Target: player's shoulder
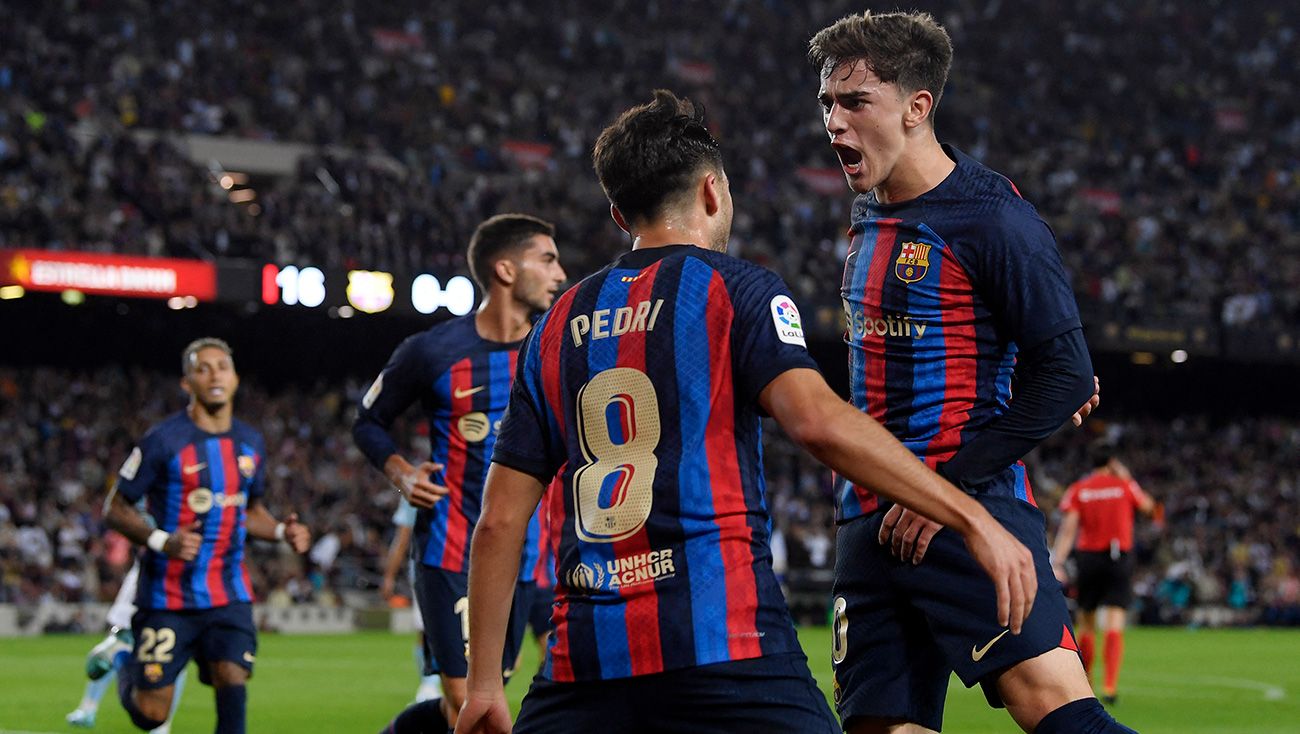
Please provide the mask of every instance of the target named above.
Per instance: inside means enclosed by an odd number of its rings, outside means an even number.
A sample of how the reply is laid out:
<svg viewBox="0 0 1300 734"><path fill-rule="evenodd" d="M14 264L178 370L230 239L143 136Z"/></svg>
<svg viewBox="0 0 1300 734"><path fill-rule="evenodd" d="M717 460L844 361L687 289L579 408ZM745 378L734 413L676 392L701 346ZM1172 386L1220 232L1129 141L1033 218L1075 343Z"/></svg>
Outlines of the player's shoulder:
<svg viewBox="0 0 1300 734"><path fill-rule="evenodd" d="M186 412L181 409L149 427L138 441L138 445L144 452L167 452L188 442L192 439L194 427Z"/></svg>
<svg viewBox="0 0 1300 734"><path fill-rule="evenodd" d="M956 179L946 198L955 204L953 225L968 234L982 235L1000 240L1017 231L1037 235L1048 229L1046 223L1032 204L1024 198L1010 179L954 147L944 146L956 163Z"/></svg>
<svg viewBox="0 0 1300 734"><path fill-rule="evenodd" d="M407 337L397 349L395 355L402 361L428 361L440 355L445 355L464 350L479 340L475 324L475 317L472 313L440 322L424 330Z"/></svg>
<svg viewBox="0 0 1300 734"><path fill-rule="evenodd" d="M237 418L232 419L231 435L239 441L253 445L255 447L260 447L264 445L264 439L261 431L252 425Z"/></svg>

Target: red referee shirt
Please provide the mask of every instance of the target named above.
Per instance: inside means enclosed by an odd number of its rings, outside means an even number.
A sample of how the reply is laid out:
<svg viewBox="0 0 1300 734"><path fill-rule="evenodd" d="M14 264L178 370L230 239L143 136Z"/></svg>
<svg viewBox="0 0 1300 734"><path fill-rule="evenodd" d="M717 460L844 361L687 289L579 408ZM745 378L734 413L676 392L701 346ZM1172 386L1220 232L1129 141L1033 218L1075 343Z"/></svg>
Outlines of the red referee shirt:
<svg viewBox="0 0 1300 734"><path fill-rule="evenodd" d="M1080 518L1076 549L1080 551L1109 551L1112 543L1117 541L1119 550L1127 553L1132 547L1134 510L1149 500L1136 481L1122 478L1110 473L1098 471L1087 476L1068 487L1059 507L1062 512L1076 512Z"/></svg>

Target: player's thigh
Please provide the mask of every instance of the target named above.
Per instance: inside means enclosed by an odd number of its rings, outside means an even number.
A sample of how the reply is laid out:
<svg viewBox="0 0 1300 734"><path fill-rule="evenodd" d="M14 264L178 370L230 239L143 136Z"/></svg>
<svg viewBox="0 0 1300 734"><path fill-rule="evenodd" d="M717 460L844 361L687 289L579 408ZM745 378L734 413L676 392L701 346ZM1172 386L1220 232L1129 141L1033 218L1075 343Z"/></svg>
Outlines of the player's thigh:
<svg viewBox="0 0 1300 734"><path fill-rule="evenodd" d="M1033 731L1045 715L1075 700L1092 697L1092 691L1077 653L1064 648L1056 648L1031 659L1020 662L1000 674L996 680L996 689L1011 716L1026 731Z"/></svg>
<svg viewBox="0 0 1300 734"><path fill-rule="evenodd" d="M436 669L446 678L466 678L469 629L468 575L421 564L416 570L415 591L423 623L426 658L426 674L433 672L430 663L436 660Z"/></svg>
<svg viewBox="0 0 1300 734"><path fill-rule="evenodd" d="M243 684L252 674L256 658L257 638L251 603L237 603L206 610L201 613L203 627L197 646L196 657L199 663L200 679L204 684L222 686Z"/></svg>
<svg viewBox="0 0 1300 734"><path fill-rule="evenodd" d="M194 655L202 628L194 613L162 610L142 609L137 611L132 620L134 644L127 670L136 689L143 691L170 688Z"/></svg>
<svg viewBox="0 0 1300 734"><path fill-rule="evenodd" d="M654 729L643 729L645 722L641 722L632 704L637 701L635 688L629 685L631 678L607 681L555 682L537 675L534 679L521 704L519 714L512 730L513 734L576 734L616 732L631 734L650 733Z"/></svg>
<svg viewBox="0 0 1300 734"><path fill-rule="evenodd" d="M924 614L926 622L946 660L967 686L983 681L991 704L998 705L996 689L989 685L997 674L1015 665L1061 647L1076 649L1070 625L1072 621L1062 590L1052 570L1046 546L1043 515L1034 507L1014 498L978 498L991 514L1032 553L1039 586L1032 610L1017 636L998 624L996 589L988 576L974 560L961 537L947 528L935 536L923 562L916 566L902 563L891 568L891 579Z"/></svg>
<svg viewBox="0 0 1300 734"><path fill-rule="evenodd" d="M833 696L841 719L848 726L860 721L914 722L936 730L941 725L944 703L951 669L936 645L922 617L890 581L891 569L901 565L876 539L883 513L878 513L843 524L837 531L832 632Z"/></svg>

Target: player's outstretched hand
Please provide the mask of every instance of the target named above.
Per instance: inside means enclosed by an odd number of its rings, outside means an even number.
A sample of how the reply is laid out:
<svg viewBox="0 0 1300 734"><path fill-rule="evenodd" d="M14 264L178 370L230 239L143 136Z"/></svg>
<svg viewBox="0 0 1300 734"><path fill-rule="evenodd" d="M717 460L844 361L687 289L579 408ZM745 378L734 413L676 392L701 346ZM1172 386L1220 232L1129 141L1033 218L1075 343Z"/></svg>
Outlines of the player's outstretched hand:
<svg viewBox="0 0 1300 734"><path fill-rule="evenodd" d="M509 710L503 691L491 694L470 692L461 708L454 734L509 734L512 727Z"/></svg>
<svg viewBox="0 0 1300 734"><path fill-rule="evenodd" d="M171 533L163 547L163 551L167 556L185 561L193 561L197 556L202 543L202 535L195 532L201 525L197 522L192 522Z"/></svg>
<svg viewBox="0 0 1300 734"><path fill-rule="evenodd" d="M1082 407L1071 417L1071 421L1075 427L1081 426L1082 423L1099 404L1100 400L1099 396L1100 388L1099 376L1094 375L1094 393Z"/></svg>
<svg viewBox="0 0 1300 734"><path fill-rule="evenodd" d="M1029 550L990 516L977 522L965 538L968 548L972 555L993 581L997 592L998 621L1001 626L1010 628L1012 634L1019 634L1024 621L1030 614L1038 586L1033 558Z"/></svg>
<svg viewBox="0 0 1300 734"><path fill-rule="evenodd" d="M430 508L438 501L447 495L448 491L446 487L432 482L431 475L444 467L440 464L426 461L421 464L403 477L401 487L408 501L413 505L419 508L426 509Z"/></svg>
<svg viewBox="0 0 1300 734"><path fill-rule="evenodd" d="M879 543L883 545L888 543L892 554L904 562L910 562L915 565L920 563L932 539L944 526L899 505L895 504L885 515L878 536Z"/></svg>
<svg viewBox="0 0 1300 734"><path fill-rule="evenodd" d="M291 513L284 521L285 526L284 539L297 554L305 554L311 547L311 534L309 528L299 522L297 513Z"/></svg>

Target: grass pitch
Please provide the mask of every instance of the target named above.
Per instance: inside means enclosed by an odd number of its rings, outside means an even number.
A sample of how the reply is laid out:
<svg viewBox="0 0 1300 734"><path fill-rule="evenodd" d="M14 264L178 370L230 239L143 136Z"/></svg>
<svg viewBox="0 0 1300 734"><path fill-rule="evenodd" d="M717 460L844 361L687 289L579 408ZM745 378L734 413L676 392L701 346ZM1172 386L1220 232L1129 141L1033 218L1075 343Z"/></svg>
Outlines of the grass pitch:
<svg viewBox="0 0 1300 734"><path fill-rule="evenodd" d="M1128 632L1117 717L1144 734L1300 734L1300 631L1138 629ZM249 687L249 731L283 733L376 732L412 698L417 682L412 655L413 638L381 633L360 633L340 636L261 636L256 673ZM66 726L63 716L77 705L84 687L83 660L98 636L48 636L37 638L0 640L0 734L85 731ZM978 689L966 690L954 678L947 705L944 732L979 734L1017 731L1004 712L988 710ZM215 722L211 690L199 684L191 667L184 699L173 726L175 734L212 731ZM808 627L800 632L815 677L830 694L829 630ZM116 701L114 686L102 703L95 731L109 734L135 732ZM528 647L519 674L506 690L516 708L537 661L536 647Z"/></svg>

